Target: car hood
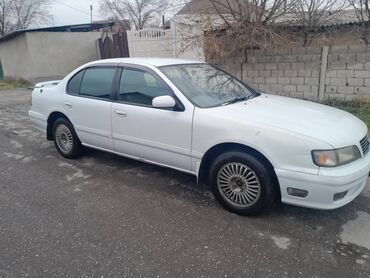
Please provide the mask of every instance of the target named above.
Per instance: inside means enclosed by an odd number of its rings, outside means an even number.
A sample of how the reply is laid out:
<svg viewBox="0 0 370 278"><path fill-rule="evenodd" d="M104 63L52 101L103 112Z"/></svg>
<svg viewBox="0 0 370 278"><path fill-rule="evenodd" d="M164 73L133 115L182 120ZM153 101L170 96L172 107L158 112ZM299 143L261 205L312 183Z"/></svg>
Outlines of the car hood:
<svg viewBox="0 0 370 278"><path fill-rule="evenodd" d="M324 105L306 101L285 97L263 94L260 96L252 99L245 102L241 102L216 108L220 116L231 117L233 120L238 119L255 124L265 126L269 126L311 137L329 144L335 148L343 147L356 144L366 135L367 127L363 122L351 114L341 110Z"/></svg>

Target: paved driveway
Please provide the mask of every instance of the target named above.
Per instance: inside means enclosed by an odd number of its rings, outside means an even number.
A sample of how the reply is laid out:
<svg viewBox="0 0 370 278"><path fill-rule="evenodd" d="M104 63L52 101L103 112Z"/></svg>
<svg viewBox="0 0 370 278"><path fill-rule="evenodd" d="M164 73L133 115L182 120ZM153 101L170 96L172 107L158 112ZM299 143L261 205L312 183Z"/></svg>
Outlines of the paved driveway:
<svg viewBox="0 0 370 278"><path fill-rule="evenodd" d="M241 217L227 212L216 203L207 189L196 185L194 177L171 170L145 164L94 150L87 150L81 159L72 161L64 159L56 152L52 143L45 140L43 136L32 128L27 117L29 101L29 92L24 90L0 91L0 277L170 277L370 277L370 189L369 185L359 198L345 207L334 211L318 211L282 205L269 214L256 218Z"/></svg>

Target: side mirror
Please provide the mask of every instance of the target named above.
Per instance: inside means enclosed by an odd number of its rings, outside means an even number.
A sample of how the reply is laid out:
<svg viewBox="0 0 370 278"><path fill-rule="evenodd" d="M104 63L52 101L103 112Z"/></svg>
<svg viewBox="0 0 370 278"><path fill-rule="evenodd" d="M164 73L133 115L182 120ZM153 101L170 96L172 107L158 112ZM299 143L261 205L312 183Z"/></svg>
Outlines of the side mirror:
<svg viewBox="0 0 370 278"><path fill-rule="evenodd" d="M163 96L155 97L152 101L152 106L156 108L171 108L175 107L176 103L173 97L166 95L167 96Z"/></svg>

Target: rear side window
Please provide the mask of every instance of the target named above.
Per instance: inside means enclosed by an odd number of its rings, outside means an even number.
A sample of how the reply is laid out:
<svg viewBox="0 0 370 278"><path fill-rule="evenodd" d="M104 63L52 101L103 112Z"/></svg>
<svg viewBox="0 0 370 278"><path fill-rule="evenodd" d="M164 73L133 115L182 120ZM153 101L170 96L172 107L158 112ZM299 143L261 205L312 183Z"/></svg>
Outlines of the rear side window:
<svg viewBox="0 0 370 278"><path fill-rule="evenodd" d="M116 70L115 68L87 68L83 77L81 83L79 95L88 96L97 98L110 99L113 81Z"/></svg>
<svg viewBox="0 0 370 278"><path fill-rule="evenodd" d="M73 94L78 94L80 90L81 81L84 73L84 70L82 70L71 78L68 84L68 88L67 89L68 93Z"/></svg>

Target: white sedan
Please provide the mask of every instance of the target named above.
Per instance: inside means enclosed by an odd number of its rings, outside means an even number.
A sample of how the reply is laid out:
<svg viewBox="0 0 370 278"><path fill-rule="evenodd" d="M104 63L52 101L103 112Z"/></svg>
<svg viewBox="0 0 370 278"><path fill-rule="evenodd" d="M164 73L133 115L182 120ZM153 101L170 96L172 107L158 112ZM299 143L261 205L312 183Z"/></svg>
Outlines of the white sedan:
<svg viewBox="0 0 370 278"><path fill-rule="evenodd" d="M352 201L365 188L370 168L369 144L366 125L354 116L343 111L310 102L260 93L227 73L203 62L169 59L144 59L123 58L97 61L79 67L61 81L38 83L32 93L32 106L29 115L35 127L45 133L48 140L54 140L58 152L66 158L77 158L82 145L197 175L198 181L209 183L217 200L227 209L238 214L254 215L270 207L277 199L284 203L319 209L335 209Z"/></svg>

